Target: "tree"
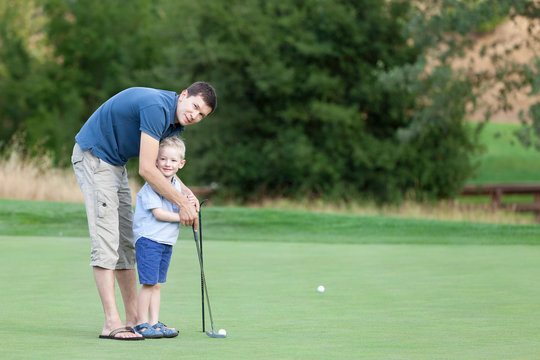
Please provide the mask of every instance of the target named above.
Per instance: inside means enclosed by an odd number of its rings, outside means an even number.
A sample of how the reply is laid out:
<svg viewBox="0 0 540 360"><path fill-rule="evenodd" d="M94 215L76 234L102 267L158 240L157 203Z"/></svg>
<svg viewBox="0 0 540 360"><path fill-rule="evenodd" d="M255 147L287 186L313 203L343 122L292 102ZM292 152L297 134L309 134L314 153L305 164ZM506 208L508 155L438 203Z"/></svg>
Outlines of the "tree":
<svg viewBox="0 0 540 360"><path fill-rule="evenodd" d="M504 113L514 110L511 101L516 92L528 93L535 100L529 110L521 111L519 116L524 126L515 134L524 146L534 146L540 150L540 102L538 102L540 88L538 78L540 71L538 56L540 35L538 20L540 16L540 5L537 1L523 0L496 2L481 0L468 1L445 0L422 2L415 21L411 23L411 32L419 42L429 44L432 58L437 58L442 64L462 63L459 70L468 80L473 90L473 101L475 106L485 109L484 116L488 122L494 113ZM505 43L496 38L481 48L474 48L475 40L493 31L496 26L508 21L522 24L526 18L527 23L527 37L516 37ZM489 65L481 67L476 65L474 60L478 57ZM519 52L524 49L535 56L524 58ZM483 103L484 99L490 97L489 103ZM476 56L469 56L472 52Z"/></svg>
<svg viewBox="0 0 540 360"><path fill-rule="evenodd" d="M42 12L31 0L22 0L16 3L4 1L0 3L0 131L0 142L7 142L19 130L24 121L33 111L32 104L28 102L32 89L30 78L36 82L36 76L29 75L39 72L42 64L50 61L50 51L43 32L43 26L46 20ZM38 87L40 82L33 84Z"/></svg>
<svg viewBox="0 0 540 360"><path fill-rule="evenodd" d="M48 0L39 6L28 0L23 1L35 17L19 26L26 13L10 7L0 7L0 36L0 113L4 140L17 131L25 131L28 145L39 144L56 154L59 163L67 162L75 134L91 113L106 99L128 86L150 86L178 91L196 80L207 80L217 88L220 106L205 125L186 130L188 158L188 183L221 183L225 195L246 199L267 196L310 196L345 199L367 196L383 201L395 201L410 195L418 199L451 197L458 192L475 167L470 158L477 149L475 134L465 123L468 109L473 108L484 86L497 81L504 85L500 99L517 87L528 85L535 91L539 90L536 65L519 66L505 62L502 56L493 56L496 73L480 73L470 67L456 68L453 61L468 50L475 33L487 31L508 16L539 17L535 1L519 0L501 3L480 0L386 1L318 0L258 1L224 0L201 3L187 0L132 1L129 6L118 0L105 2ZM27 41L39 34L40 48ZM533 119L540 105L529 114Z"/></svg>
<svg viewBox="0 0 540 360"><path fill-rule="evenodd" d="M449 67L443 67L429 75L424 72L426 44L413 44L407 34L411 8L408 1L381 2L377 1L314 1L248 2L238 1L216 2L199 9L194 7L188 11L194 15L186 26L189 31L178 34L184 47L179 52L193 55L179 67L214 83L219 91L221 107L216 116L220 118L197 129L196 141L188 144L197 160L195 177L200 181L219 182L231 196L246 198L265 196L302 196L309 195L345 199L367 194L385 201L398 199L413 191L419 197L447 197L457 193L472 168L470 156L475 140L463 123L467 96L471 93L465 80L453 77Z"/></svg>
<svg viewBox="0 0 540 360"><path fill-rule="evenodd" d="M42 150L50 150L60 164L68 164L74 136L86 119L104 100L127 87L141 84L136 77L146 77L148 87L153 85L145 72L161 54L161 44L153 38L151 28L155 26L154 19L155 8L153 4L142 0L132 1L128 7L123 1L98 2L85 0L73 1L49 0L38 6L30 1L25 1L28 9L11 6L4 12L5 21L0 26L3 44L0 48L3 56L3 79L0 91L0 103L4 109L0 115L7 130L4 134L4 142L16 132L24 132L27 147ZM45 55L34 56L35 44L27 44L28 40L38 35L44 44ZM13 17L14 12L24 18L30 14L23 31L17 29L20 22ZM39 26L32 25L36 17L40 19Z"/></svg>

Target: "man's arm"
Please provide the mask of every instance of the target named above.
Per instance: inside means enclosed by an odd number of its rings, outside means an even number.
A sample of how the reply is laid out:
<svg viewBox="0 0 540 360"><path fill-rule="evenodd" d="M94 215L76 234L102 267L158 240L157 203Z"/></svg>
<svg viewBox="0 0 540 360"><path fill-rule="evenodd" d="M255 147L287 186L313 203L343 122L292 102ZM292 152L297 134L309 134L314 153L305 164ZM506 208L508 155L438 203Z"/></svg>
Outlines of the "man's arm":
<svg viewBox="0 0 540 360"><path fill-rule="evenodd" d="M180 223L185 226L190 226L194 224L197 229L197 214L195 208L184 194L179 193L172 184L166 180L156 166L156 161L159 150L159 141L147 134L141 131L139 162L139 173L150 185L154 190L172 202L178 205L179 209Z"/></svg>

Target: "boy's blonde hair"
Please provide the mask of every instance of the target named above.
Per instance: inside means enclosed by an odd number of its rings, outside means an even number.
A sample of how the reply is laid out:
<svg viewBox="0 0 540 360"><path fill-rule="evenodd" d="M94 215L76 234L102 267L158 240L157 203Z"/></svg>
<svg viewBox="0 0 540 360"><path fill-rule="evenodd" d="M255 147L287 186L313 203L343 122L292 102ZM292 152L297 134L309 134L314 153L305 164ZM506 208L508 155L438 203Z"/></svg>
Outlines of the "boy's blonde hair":
<svg viewBox="0 0 540 360"><path fill-rule="evenodd" d="M177 150L181 160L185 160L185 144L183 140L177 137L173 136L171 137L165 138L160 141L159 148L160 150L165 147L169 147L173 148Z"/></svg>

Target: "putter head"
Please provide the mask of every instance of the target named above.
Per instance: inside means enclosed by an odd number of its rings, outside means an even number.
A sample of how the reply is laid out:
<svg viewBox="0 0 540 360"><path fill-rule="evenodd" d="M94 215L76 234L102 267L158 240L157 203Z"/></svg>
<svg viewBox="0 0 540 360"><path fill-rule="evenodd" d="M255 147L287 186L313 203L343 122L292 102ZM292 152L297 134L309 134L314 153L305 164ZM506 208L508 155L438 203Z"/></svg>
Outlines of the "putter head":
<svg viewBox="0 0 540 360"><path fill-rule="evenodd" d="M206 333L209 337L216 338L224 338L227 336L224 334L220 334L213 331L206 331Z"/></svg>

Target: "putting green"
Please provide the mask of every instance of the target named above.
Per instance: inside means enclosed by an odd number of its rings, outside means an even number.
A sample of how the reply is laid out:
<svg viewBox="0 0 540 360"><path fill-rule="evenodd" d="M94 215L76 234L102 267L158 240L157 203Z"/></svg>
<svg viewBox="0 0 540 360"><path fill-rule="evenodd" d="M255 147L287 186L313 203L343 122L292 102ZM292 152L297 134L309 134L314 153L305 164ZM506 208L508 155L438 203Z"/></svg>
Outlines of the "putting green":
<svg viewBox="0 0 540 360"><path fill-rule="evenodd" d="M89 243L83 238L0 236L0 278L2 290L0 359L97 359L146 359L155 357L177 359L486 359L535 358L540 351L540 322L539 247L526 245L506 246L478 245L399 245L208 241L204 245L205 268L216 330L224 327L228 333L227 339L212 339L201 333L199 272L195 247L192 238L183 238L175 248L168 280L162 289L161 321L182 331L178 338L129 342L101 340L97 337L102 325L103 315L89 265ZM318 284L326 287L324 294L316 291Z"/></svg>

